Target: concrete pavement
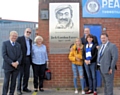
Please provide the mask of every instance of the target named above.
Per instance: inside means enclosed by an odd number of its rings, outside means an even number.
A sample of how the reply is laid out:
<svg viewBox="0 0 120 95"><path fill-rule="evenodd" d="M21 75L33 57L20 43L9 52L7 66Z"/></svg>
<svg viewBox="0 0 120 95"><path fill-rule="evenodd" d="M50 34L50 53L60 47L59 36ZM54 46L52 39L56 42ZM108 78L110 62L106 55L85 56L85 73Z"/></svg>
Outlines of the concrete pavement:
<svg viewBox="0 0 120 95"><path fill-rule="evenodd" d="M78 94L74 94L74 88L44 88L45 91L43 92L34 92L33 85L32 81L29 82L29 88L33 91L31 93L27 93L23 92L23 95L82 95L81 92L80 90ZM120 95L120 87L114 87L114 95ZM105 95L103 93L103 89L105 88L101 87L99 88L98 88L97 92L98 90L98 95ZM0 95L2 95L2 89L3 81L0 80ZM16 95L17 95L16 91L15 94ZM94 94L90 94L88 95L92 95Z"/></svg>

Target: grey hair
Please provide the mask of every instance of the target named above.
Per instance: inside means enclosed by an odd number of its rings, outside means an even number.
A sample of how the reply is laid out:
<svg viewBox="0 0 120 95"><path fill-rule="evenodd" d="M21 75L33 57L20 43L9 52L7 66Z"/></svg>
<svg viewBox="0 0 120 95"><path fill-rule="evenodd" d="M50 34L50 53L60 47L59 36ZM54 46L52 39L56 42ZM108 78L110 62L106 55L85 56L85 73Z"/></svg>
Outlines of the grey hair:
<svg viewBox="0 0 120 95"><path fill-rule="evenodd" d="M12 31L11 30L10 35L15 34L19 35L18 34L17 31Z"/></svg>
<svg viewBox="0 0 120 95"><path fill-rule="evenodd" d="M35 44L37 39L41 39L43 42L43 37L41 36L36 36L34 40Z"/></svg>

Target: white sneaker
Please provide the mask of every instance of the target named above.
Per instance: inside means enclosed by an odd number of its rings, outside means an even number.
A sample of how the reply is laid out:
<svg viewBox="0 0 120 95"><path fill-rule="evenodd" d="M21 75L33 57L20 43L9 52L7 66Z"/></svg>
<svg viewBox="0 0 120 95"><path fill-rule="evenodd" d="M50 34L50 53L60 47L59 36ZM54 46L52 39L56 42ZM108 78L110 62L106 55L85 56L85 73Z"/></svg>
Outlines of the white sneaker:
<svg viewBox="0 0 120 95"><path fill-rule="evenodd" d="M78 92L78 90L75 90L75 94L79 93Z"/></svg>
<svg viewBox="0 0 120 95"><path fill-rule="evenodd" d="M85 91L82 91L81 95L82 93L82 95L85 94Z"/></svg>

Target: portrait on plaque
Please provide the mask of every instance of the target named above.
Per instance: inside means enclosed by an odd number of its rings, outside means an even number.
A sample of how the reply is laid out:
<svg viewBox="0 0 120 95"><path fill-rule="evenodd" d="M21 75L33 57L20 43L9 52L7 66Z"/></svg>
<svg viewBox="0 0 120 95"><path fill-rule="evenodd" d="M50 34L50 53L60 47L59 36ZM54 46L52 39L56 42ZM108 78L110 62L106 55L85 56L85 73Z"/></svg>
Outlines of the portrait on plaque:
<svg viewBox="0 0 120 95"><path fill-rule="evenodd" d="M79 37L80 31L80 23L79 25L80 19L79 19L80 17L79 8L79 3L50 3L49 6L49 33L50 49L49 47L50 51L50 54L65 54L69 53L69 46L74 42L75 38Z"/></svg>
<svg viewBox="0 0 120 95"><path fill-rule="evenodd" d="M58 22L55 28L60 29L64 29L69 28L69 29L73 28L74 24L72 20L73 13L72 6L68 4L64 5L62 5L58 6L55 10L55 16Z"/></svg>

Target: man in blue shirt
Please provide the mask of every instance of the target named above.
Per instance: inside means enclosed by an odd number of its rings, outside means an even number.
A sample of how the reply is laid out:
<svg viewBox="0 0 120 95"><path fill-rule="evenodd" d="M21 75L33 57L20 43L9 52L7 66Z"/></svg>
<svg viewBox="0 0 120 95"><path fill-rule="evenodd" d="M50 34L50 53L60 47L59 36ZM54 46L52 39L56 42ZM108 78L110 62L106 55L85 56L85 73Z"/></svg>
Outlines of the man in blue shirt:
<svg viewBox="0 0 120 95"><path fill-rule="evenodd" d="M21 66L20 64L20 69L18 77L17 93L18 95L22 95L21 88L21 84L23 83L22 88L23 91L27 92L31 92L32 91L27 88L28 87L28 83L30 70L30 65L32 62L31 56L32 46L32 40L30 38L31 33L31 29L30 28L26 28L24 32L24 36L18 37L17 42L21 44L22 52L23 56ZM22 81L23 78L23 82Z"/></svg>

